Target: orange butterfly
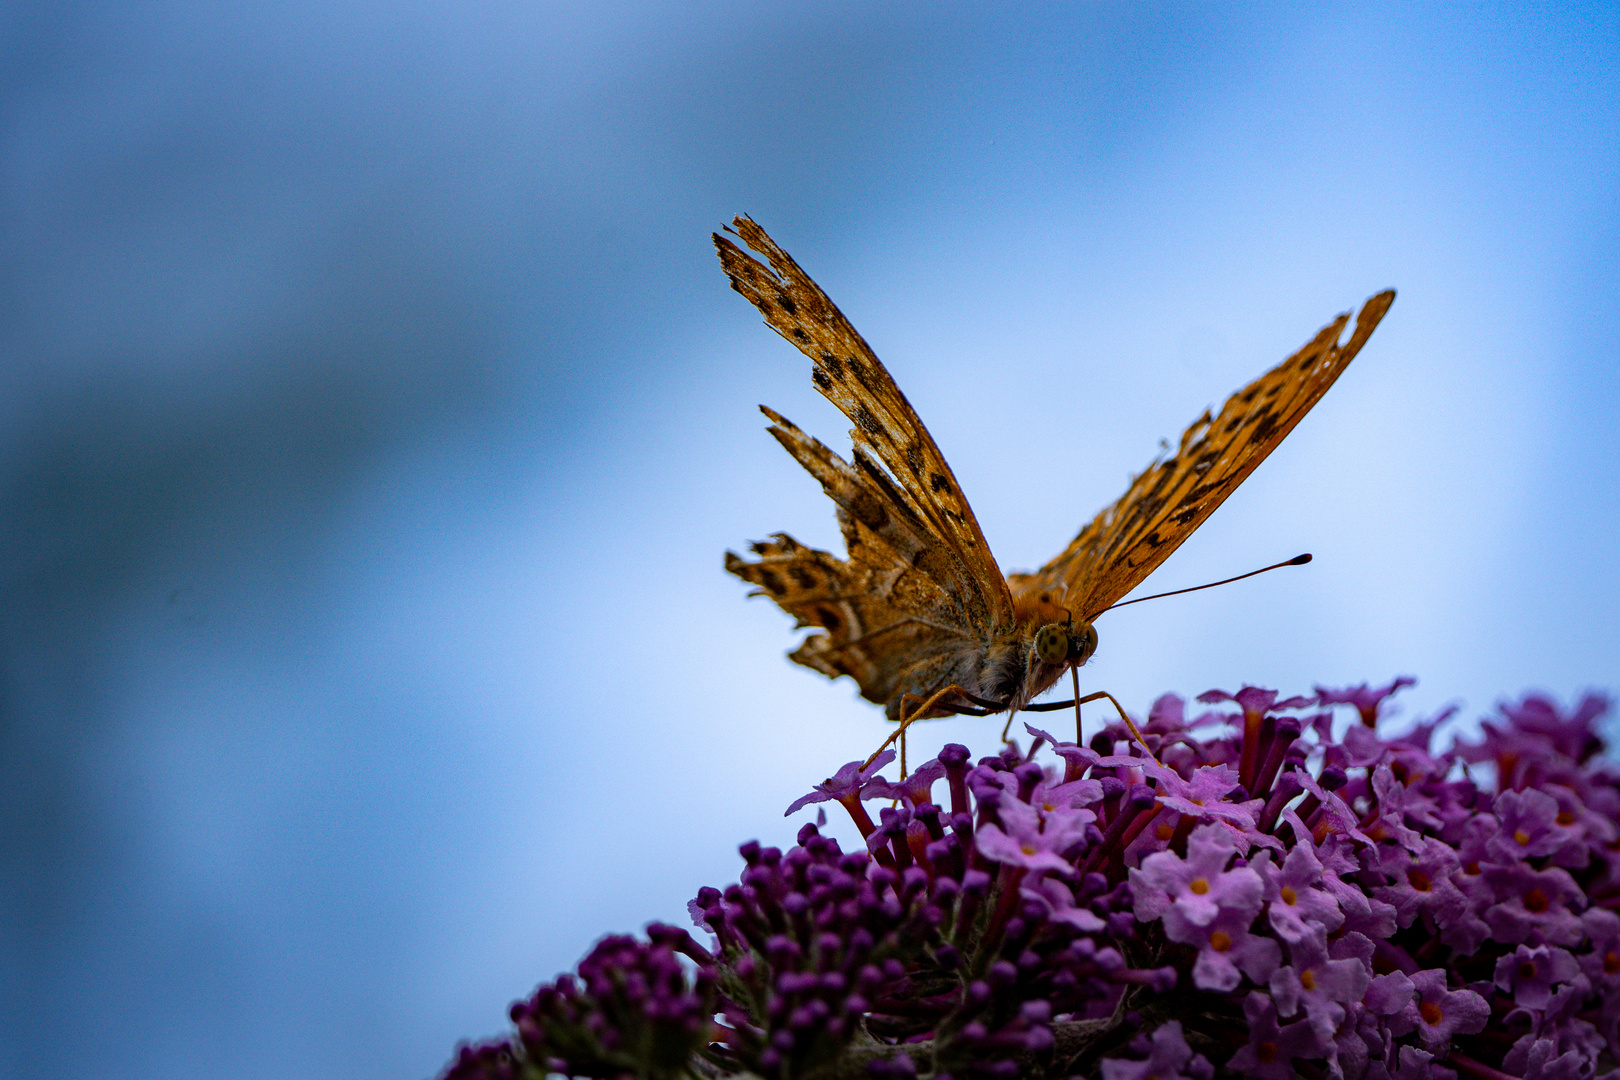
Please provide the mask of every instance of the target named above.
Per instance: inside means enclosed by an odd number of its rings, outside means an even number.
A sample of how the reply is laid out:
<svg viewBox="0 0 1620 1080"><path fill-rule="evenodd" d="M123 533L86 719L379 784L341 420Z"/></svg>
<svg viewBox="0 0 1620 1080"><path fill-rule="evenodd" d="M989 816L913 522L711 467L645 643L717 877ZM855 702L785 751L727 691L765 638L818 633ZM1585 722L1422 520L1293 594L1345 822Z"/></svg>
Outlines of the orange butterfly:
<svg viewBox="0 0 1620 1080"><path fill-rule="evenodd" d="M866 699L885 705L890 720L1022 710L1067 671L1087 662L1098 644L1092 621L1139 584L1172 553L1293 429L1359 351L1395 298L1389 290L1366 301L1349 342L1337 344L1350 314L1341 315L1303 348L1228 400L1217 417L1206 412L1185 431L1176 453L1149 466L1119 500L1099 513L1059 555L1035 573L1003 576L947 463L922 422L871 349L811 278L751 218L736 217L730 230L769 263L768 267L719 234L713 237L731 286L757 306L768 325L811 358L816 387L852 421L853 461L848 462L766 406L772 435L820 482L837 507L848 559L803 546L785 533L752 545L757 562L727 552L726 570L755 585L804 626L818 627L790 657L830 677L852 676Z"/></svg>

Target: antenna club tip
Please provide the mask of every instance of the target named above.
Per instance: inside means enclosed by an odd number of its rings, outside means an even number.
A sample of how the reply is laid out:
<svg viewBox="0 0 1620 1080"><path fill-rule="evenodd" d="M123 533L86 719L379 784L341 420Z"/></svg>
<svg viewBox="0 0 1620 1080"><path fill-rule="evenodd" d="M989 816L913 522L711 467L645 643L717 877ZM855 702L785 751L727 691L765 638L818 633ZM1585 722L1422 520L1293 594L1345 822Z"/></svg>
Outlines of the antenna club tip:
<svg viewBox="0 0 1620 1080"><path fill-rule="evenodd" d="M1314 557L1309 553L1304 553L1290 560L1287 565L1304 565L1310 563Z"/></svg>

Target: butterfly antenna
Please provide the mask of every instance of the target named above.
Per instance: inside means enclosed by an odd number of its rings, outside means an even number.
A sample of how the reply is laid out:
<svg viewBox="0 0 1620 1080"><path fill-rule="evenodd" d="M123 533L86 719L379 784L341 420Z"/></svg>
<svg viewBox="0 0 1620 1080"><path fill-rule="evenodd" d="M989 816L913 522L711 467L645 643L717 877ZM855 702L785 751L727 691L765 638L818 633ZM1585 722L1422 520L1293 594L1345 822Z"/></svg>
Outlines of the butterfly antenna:
<svg viewBox="0 0 1620 1080"><path fill-rule="evenodd" d="M1219 581L1197 586L1123 601L1112 605L1103 611L1111 610L1132 604L1220 586L1283 567L1304 565L1312 561L1312 554L1304 553L1289 560Z"/></svg>

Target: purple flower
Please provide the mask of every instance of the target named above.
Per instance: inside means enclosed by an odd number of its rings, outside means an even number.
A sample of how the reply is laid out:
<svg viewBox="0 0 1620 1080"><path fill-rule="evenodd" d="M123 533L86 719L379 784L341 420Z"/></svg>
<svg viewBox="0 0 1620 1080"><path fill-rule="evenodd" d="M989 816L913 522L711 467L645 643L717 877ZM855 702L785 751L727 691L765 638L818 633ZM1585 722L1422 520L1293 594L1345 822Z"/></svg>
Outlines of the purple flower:
<svg viewBox="0 0 1620 1080"><path fill-rule="evenodd" d="M1297 1074L1291 1063L1296 1059L1322 1057L1325 1052L1321 1035L1309 1022L1304 1020L1283 1026L1279 1026L1276 1007L1272 999L1258 992L1252 992L1244 999L1244 1011L1247 1022L1248 1042L1233 1055L1227 1064L1230 1070L1263 1080L1292 1080Z"/></svg>
<svg viewBox="0 0 1620 1080"><path fill-rule="evenodd" d="M1510 791L1499 794L1493 808L1500 822L1500 830L1487 841L1487 848L1494 861L1512 863L1549 855L1563 847L1570 838L1568 832L1558 825L1559 806L1556 800L1544 792L1535 790Z"/></svg>
<svg viewBox="0 0 1620 1080"><path fill-rule="evenodd" d="M1579 942L1583 933L1580 920L1568 906L1582 897L1582 891L1567 871L1556 867L1538 872L1521 863L1513 866L1487 866L1484 870L1485 879L1494 891L1498 901L1484 911L1484 920L1496 940L1509 944L1538 940L1572 947Z"/></svg>
<svg viewBox="0 0 1620 1080"><path fill-rule="evenodd" d="M1281 949L1276 940L1249 932L1253 917L1234 909L1224 909L1205 927L1184 926L1184 936L1171 939L1197 945L1199 950L1192 969L1193 981L1199 989L1226 992L1236 989L1241 980L1240 974L1247 975L1255 984L1265 984L1281 960Z"/></svg>
<svg viewBox="0 0 1620 1080"><path fill-rule="evenodd" d="M1078 906L1072 888L1065 882L1056 878L1043 876L1031 883L1027 882L1021 886L1020 893L1024 899L1035 904L1048 921L1065 924L1085 933L1099 932L1107 928L1107 922L1087 907Z"/></svg>
<svg viewBox="0 0 1620 1080"><path fill-rule="evenodd" d="M1296 709L1310 706L1315 703L1311 697L1295 696L1279 702L1277 691L1246 685L1235 694L1219 690L1209 690L1197 696L1200 703L1210 704L1220 701L1233 701L1247 714L1261 714L1276 709Z"/></svg>
<svg viewBox="0 0 1620 1080"><path fill-rule="evenodd" d="M875 776L879 770L894 760L896 754L891 750L884 750L863 770L861 761L852 761L843 766L831 777L818 784L808 793L793 802L783 816L789 816L806 805L833 800L843 803L848 806L852 803L858 806L861 798L874 796L863 794L868 785L881 784L887 790L887 782Z"/></svg>
<svg viewBox="0 0 1620 1080"><path fill-rule="evenodd" d="M1153 1032L1148 1059L1141 1061L1105 1057L1101 1062L1102 1080L1206 1080L1213 1075L1213 1066L1201 1055L1195 1054L1187 1044L1179 1021L1169 1020Z"/></svg>
<svg viewBox="0 0 1620 1080"><path fill-rule="evenodd" d="M1023 727L1033 737L1043 740L1051 745L1054 753L1065 760L1066 779L1078 778L1085 769L1097 765L1101 755L1089 748L1070 742L1062 742L1048 732L1026 722Z"/></svg>
<svg viewBox="0 0 1620 1080"><path fill-rule="evenodd" d="M1499 707L1504 716L1520 731L1540 738L1555 753L1576 763L1582 763L1602 745L1594 732L1592 721L1607 712L1612 702L1604 694L1587 693L1567 717L1562 714L1556 703L1542 695L1530 694L1517 706L1502 703Z"/></svg>
<svg viewBox="0 0 1620 1080"><path fill-rule="evenodd" d="M1416 817L1419 827L1439 828L1439 820L1432 814L1432 801L1420 796L1411 796L1404 785L1394 778L1392 767L1387 764L1380 764L1372 772L1371 781L1377 809L1371 821L1363 826L1366 835L1376 842L1392 838L1414 853L1421 849L1421 838L1419 833L1408 826L1407 816Z"/></svg>
<svg viewBox="0 0 1620 1080"><path fill-rule="evenodd" d="M1568 982L1580 974L1580 968L1573 955L1561 948L1544 945L1532 947L1520 943L1514 952L1502 956L1495 965L1494 978L1496 985L1508 993L1517 1006L1538 1010L1544 1010L1552 999L1554 984Z"/></svg>
<svg viewBox="0 0 1620 1080"><path fill-rule="evenodd" d="M1418 854L1399 846L1385 846L1379 851L1377 868L1393 879L1392 884L1371 887L1372 895L1394 906L1398 926L1410 926L1421 913L1431 929L1448 927L1462 917L1467 907L1467 900L1450 878L1460 870L1455 850L1434 837L1423 837Z"/></svg>
<svg viewBox="0 0 1620 1080"><path fill-rule="evenodd" d="M1586 1080L1593 1075L1602 1043L1581 1029L1591 1027L1580 1023L1573 1027L1532 1032L1520 1038L1504 1057L1503 1066L1528 1080Z"/></svg>
<svg viewBox="0 0 1620 1080"><path fill-rule="evenodd" d="M1290 965L1278 968L1270 977L1269 986L1279 1015L1292 1016L1301 1008L1305 1009L1306 1019L1315 1026L1324 1043L1332 1037L1345 1015L1345 1005L1361 1000L1371 977L1369 966L1359 959L1329 959L1325 931L1317 926L1314 933L1289 944Z"/></svg>
<svg viewBox="0 0 1620 1080"><path fill-rule="evenodd" d="M1456 1034L1482 1031L1490 1015L1490 1006L1480 995L1469 990L1449 991L1445 972L1442 968L1415 972L1410 978L1418 999L1408 1005L1399 1018L1402 1022L1391 1027L1399 1033L1416 1030L1426 1049L1434 1050L1446 1047Z"/></svg>
<svg viewBox="0 0 1620 1080"><path fill-rule="evenodd" d="M1365 682L1358 686L1340 689L1316 688L1318 702L1323 705L1350 704L1358 710L1362 724L1368 728L1375 728L1383 702L1403 687L1415 685L1416 680L1408 676L1402 676L1381 687L1371 690Z"/></svg>
<svg viewBox="0 0 1620 1080"><path fill-rule="evenodd" d="M1605 908L1592 908L1582 914L1582 924L1590 940L1591 949L1579 958L1583 970L1593 985L1606 988L1611 991L1620 990L1620 916ZM1614 994L1615 999L1620 1002L1620 994Z"/></svg>
<svg viewBox="0 0 1620 1080"><path fill-rule="evenodd" d="M1293 809L1287 809L1282 815L1299 841L1299 846L1309 846L1323 867L1322 885L1338 902L1344 917L1341 932L1357 931L1377 940L1387 937L1395 931L1395 912L1389 904L1371 897L1349 879L1360 872L1361 866L1353 856L1353 843L1350 837L1325 829L1321 843L1313 843L1312 834Z"/></svg>
<svg viewBox="0 0 1620 1080"><path fill-rule="evenodd" d="M1411 979L1402 972L1397 971L1374 977L1370 980L1361 1002L1368 1011L1378 1016L1392 1016L1403 1012L1412 1002L1416 991Z"/></svg>
<svg viewBox="0 0 1620 1080"><path fill-rule="evenodd" d="M1200 821L1223 821L1250 839L1261 838L1255 829L1257 815L1264 804L1258 800L1235 802L1227 797L1240 787L1237 771L1225 764L1199 767L1194 770L1191 779L1183 779L1174 769L1149 763L1142 766L1143 772L1157 781L1161 805Z"/></svg>
<svg viewBox="0 0 1620 1080"><path fill-rule="evenodd" d="M1360 829L1358 817L1336 793L1325 788L1304 770L1300 770L1298 775L1303 788L1320 803L1319 820L1312 834L1318 844L1329 833L1347 837L1367 846L1373 846L1375 841Z"/></svg>
<svg viewBox="0 0 1620 1080"><path fill-rule="evenodd" d="M1067 875L1075 870L1069 855L1085 842L1088 826L1095 816L1088 810L1068 809L1041 810L1017 799L1003 799L998 809L999 824L984 824L975 833L975 842L980 852L987 858L1034 872L1050 872Z"/></svg>
<svg viewBox="0 0 1620 1080"><path fill-rule="evenodd" d="M1398 1050L1398 1063L1396 1069L1391 1072L1391 1080L1432 1080L1435 1074L1431 1069L1430 1064L1435 1055L1431 1052L1414 1047L1402 1045Z"/></svg>
<svg viewBox="0 0 1620 1080"><path fill-rule="evenodd" d="M1566 844L1552 855L1551 862L1572 869L1585 868L1594 853L1608 861L1608 846L1620 838L1620 830L1615 823L1620 814L1620 802L1614 801L1615 791L1612 787L1606 791L1593 785L1583 785L1584 791L1578 792L1563 784L1547 784L1544 790L1558 805L1558 812L1554 820L1568 837ZM1610 864L1611 875L1615 867Z"/></svg>
<svg viewBox="0 0 1620 1080"><path fill-rule="evenodd" d="M1201 938L1198 928L1208 926L1223 909L1239 914L1247 924L1260 910L1264 888L1257 872L1248 867L1226 870L1238 848L1230 833L1214 825L1202 825L1189 834L1186 860L1167 850L1144 857L1140 868L1129 871L1137 918L1147 922L1163 916L1167 935L1173 940L1195 943Z"/></svg>
<svg viewBox="0 0 1620 1080"><path fill-rule="evenodd" d="M920 766L904 779L891 784L881 778L875 778L863 789L861 797L867 799L880 798L903 799L911 808L932 802L932 784L946 775L946 766L936 758ZM892 752L886 752L892 761ZM874 760L874 766L880 767Z"/></svg>
<svg viewBox="0 0 1620 1080"><path fill-rule="evenodd" d="M1270 866L1270 852L1264 852L1253 864L1265 883L1265 898L1270 924L1279 937L1292 945L1319 930L1330 932L1339 928L1345 918L1338 901L1321 886L1324 874L1322 865L1310 843L1302 843L1292 849L1280 868Z"/></svg>
<svg viewBox="0 0 1620 1080"><path fill-rule="evenodd" d="M1490 722L1482 724L1486 736L1480 745L1458 745L1459 756L1468 761L1494 761L1498 769L1498 787L1502 790L1536 787L1550 779L1559 780L1578 774L1578 769L1602 744L1591 723L1609 709L1609 699L1589 693L1568 716L1563 715L1555 703L1541 695L1529 695L1518 705L1501 704L1500 710L1509 723L1505 728Z"/></svg>

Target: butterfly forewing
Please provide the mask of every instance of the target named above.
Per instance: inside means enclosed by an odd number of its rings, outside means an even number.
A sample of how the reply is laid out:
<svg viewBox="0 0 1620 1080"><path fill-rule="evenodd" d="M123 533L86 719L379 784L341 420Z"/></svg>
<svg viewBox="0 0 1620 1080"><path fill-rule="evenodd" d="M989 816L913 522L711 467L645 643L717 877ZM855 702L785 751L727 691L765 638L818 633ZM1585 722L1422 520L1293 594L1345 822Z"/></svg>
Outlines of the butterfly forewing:
<svg viewBox="0 0 1620 1080"><path fill-rule="evenodd" d="M1128 491L1084 528L1066 550L1033 575L1015 575L1011 582L1017 596L1051 592L1088 622L1135 588L1179 546L1284 438L1323 395L1362 347L1395 298L1391 290L1368 299L1357 317L1355 330L1347 343L1337 344L1350 315L1342 315L1300 350L1229 399L1218 416L1203 415L1186 430L1174 455L1152 465L1133 481Z"/></svg>
<svg viewBox="0 0 1620 1080"><path fill-rule="evenodd" d="M924 425L871 349L814 281L748 217L733 220L734 233L769 262L769 268L720 235L713 238L731 285L758 308L769 325L814 361L813 378L818 390L851 419L856 469L863 474L877 502L905 508L930 540L926 572L948 588L962 605L966 627L983 634L1012 620L1011 594L953 474Z"/></svg>

